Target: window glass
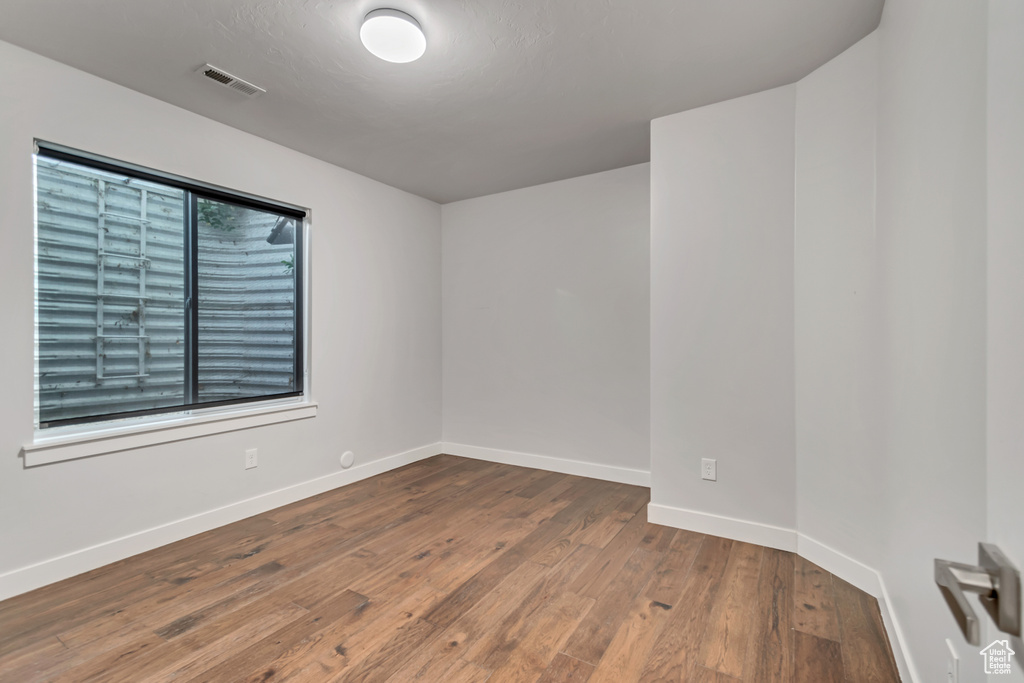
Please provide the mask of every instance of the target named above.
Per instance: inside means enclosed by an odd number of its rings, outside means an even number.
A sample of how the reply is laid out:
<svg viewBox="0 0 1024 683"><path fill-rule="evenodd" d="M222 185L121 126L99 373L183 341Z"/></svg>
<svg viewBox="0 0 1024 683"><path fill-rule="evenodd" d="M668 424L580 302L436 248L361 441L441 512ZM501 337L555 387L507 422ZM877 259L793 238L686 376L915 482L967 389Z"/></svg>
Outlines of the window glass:
<svg viewBox="0 0 1024 683"><path fill-rule="evenodd" d="M199 336L198 402L227 400L294 391L295 385L295 268L294 219L218 201L200 198L198 202L199 249L198 254Z"/></svg>
<svg viewBox="0 0 1024 683"><path fill-rule="evenodd" d="M176 178L164 183L152 175L43 151L36 158L36 235L37 407L39 427L44 427L301 394L302 389L300 280L301 214L226 196L214 196L202 187L191 188Z"/></svg>

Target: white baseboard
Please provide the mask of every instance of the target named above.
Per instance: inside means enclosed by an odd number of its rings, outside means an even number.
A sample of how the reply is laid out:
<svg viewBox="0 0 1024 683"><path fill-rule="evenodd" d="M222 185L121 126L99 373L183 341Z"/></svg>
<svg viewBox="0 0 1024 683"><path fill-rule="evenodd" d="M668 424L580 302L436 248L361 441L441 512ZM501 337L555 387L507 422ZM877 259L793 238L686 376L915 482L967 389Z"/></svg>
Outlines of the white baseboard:
<svg viewBox="0 0 1024 683"><path fill-rule="evenodd" d="M877 598L881 597L882 589L881 578L876 570L802 533L798 534L797 549L798 554L813 563L818 565L863 591Z"/></svg>
<svg viewBox="0 0 1024 683"><path fill-rule="evenodd" d="M533 454L447 442L443 442L441 446L446 454L499 463L525 467L646 487L650 487L650 471L641 470Z"/></svg>
<svg viewBox="0 0 1024 683"><path fill-rule="evenodd" d="M650 486L650 472L646 471L518 452L443 442L424 446L335 473L280 489L11 571L0 575L0 601L140 553L316 495L442 453L641 486ZM875 570L795 530L652 503L648 512L649 522L795 552L878 599L883 620L903 681L920 682L913 663L906 654L905 639L898 623L882 578Z"/></svg>
<svg viewBox="0 0 1024 683"><path fill-rule="evenodd" d="M921 679L913 662L908 654L907 642L896 616L883 580L879 574L879 582L881 595L877 597L884 626L890 641L901 679L913 683L920 683Z"/></svg>
<svg viewBox="0 0 1024 683"><path fill-rule="evenodd" d="M0 574L0 601L152 549L304 499L441 453L441 443L435 443L376 460L344 470L277 490L89 547L31 565Z"/></svg>
<svg viewBox="0 0 1024 683"><path fill-rule="evenodd" d="M919 683L920 679L912 661L907 654L906 641L898 622L882 577L876 570L820 542L794 530L743 520L651 503L649 507L648 518L650 522L794 552L876 598L902 680L911 683Z"/></svg>
<svg viewBox="0 0 1024 683"><path fill-rule="evenodd" d="M648 507L648 518L651 523L713 535L792 552L797 550L797 535L794 530L770 525L669 506L651 503Z"/></svg>
<svg viewBox="0 0 1024 683"><path fill-rule="evenodd" d="M902 680L916 683L920 680L912 661L907 655L905 638L896 618L888 593L881 575L874 569L804 534L798 534L797 553L801 556L876 598L878 602L883 621Z"/></svg>

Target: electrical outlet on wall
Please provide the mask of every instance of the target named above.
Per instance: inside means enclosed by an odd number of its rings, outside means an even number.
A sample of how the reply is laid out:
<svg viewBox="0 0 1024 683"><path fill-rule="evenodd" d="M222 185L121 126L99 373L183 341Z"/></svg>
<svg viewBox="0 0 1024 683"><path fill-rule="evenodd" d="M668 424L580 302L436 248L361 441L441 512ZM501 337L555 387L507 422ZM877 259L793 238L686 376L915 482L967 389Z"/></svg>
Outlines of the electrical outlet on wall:
<svg viewBox="0 0 1024 683"><path fill-rule="evenodd" d="M257 460L257 449L247 449L245 452L245 469L249 469L256 468L258 463Z"/></svg>
<svg viewBox="0 0 1024 683"><path fill-rule="evenodd" d="M703 458L701 470L703 480L717 481L717 459Z"/></svg>

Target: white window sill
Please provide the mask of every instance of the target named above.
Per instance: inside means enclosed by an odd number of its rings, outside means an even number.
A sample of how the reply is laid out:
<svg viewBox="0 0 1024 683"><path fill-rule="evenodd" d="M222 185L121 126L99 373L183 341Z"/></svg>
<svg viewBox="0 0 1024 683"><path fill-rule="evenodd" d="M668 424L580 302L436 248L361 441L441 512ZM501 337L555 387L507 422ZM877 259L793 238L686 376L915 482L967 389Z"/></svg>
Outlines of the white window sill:
<svg viewBox="0 0 1024 683"><path fill-rule="evenodd" d="M37 432L33 442L23 447L25 467L29 467L132 449L295 420L316 417L318 404L310 401L295 400L256 407L248 406L226 409L212 409L208 412L195 411L191 414L180 414L159 418L151 418L142 423L109 425L96 428L80 427L70 431L47 433Z"/></svg>

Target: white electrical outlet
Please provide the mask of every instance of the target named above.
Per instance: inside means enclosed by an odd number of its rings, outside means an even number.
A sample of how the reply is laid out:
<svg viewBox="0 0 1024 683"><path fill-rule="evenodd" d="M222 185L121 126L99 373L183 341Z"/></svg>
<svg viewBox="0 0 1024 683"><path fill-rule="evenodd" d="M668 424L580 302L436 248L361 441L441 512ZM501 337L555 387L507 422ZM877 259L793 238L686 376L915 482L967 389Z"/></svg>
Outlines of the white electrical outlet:
<svg viewBox="0 0 1024 683"><path fill-rule="evenodd" d="M702 458L702 480L717 481L717 460L709 458Z"/></svg>
<svg viewBox="0 0 1024 683"><path fill-rule="evenodd" d="M257 449L247 449L245 452L245 469L249 469L256 468L258 464L257 459Z"/></svg>
<svg viewBox="0 0 1024 683"><path fill-rule="evenodd" d="M947 676L946 683L959 683L959 657L950 639L946 639L946 644L948 649L947 658Z"/></svg>

